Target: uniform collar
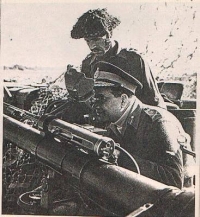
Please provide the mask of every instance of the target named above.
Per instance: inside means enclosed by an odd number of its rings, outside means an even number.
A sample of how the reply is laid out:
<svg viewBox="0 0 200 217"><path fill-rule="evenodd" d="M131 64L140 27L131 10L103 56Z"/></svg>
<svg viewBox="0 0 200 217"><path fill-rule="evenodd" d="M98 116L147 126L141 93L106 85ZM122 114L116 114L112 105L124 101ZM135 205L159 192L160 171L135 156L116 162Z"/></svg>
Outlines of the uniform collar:
<svg viewBox="0 0 200 217"><path fill-rule="evenodd" d="M136 130L137 130L139 123L140 118L142 110L142 105L143 105L141 101L140 100L136 98L134 105L134 106L130 112L128 117L127 119L127 123L134 127L135 129Z"/></svg>
<svg viewBox="0 0 200 217"><path fill-rule="evenodd" d="M116 55L118 51L119 45L117 41L113 41L115 42L114 46L109 49L103 56L103 59L106 59L107 57L111 58L109 57L115 56L116 56Z"/></svg>
<svg viewBox="0 0 200 217"><path fill-rule="evenodd" d="M134 98L130 103L122 116L114 123L112 123L110 124L110 128L117 134L125 135L124 134L124 133L127 127L127 124L129 124L133 126L136 130L138 127L139 121L142 108L142 103L136 98Z"/></svg>

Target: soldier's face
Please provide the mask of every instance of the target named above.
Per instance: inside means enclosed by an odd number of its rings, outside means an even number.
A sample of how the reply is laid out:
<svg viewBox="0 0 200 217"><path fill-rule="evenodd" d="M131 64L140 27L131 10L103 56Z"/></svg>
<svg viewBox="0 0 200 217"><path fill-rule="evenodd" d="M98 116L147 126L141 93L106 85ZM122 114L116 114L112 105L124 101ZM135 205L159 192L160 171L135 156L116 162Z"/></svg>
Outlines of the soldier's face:
<svg viewBox="0 0 200 217"><path fill-rule="evenodd" d="M111 122L115 122L120 118L121 114L121 97L115 97L112 93L110 89L102 88L95 88L95 92L93 106L93 110L95 114L98 123L105 123L110 124Z"/></svg>
<svg viewBox="0 0 200 217"><path fill-rule="evenodd" d="M98 56L101 56L105 54L109 49L111 45L111 43L110 38L109 38L106 36L102 37L96 37L84 38L89 48L92 52Z"/></svg>

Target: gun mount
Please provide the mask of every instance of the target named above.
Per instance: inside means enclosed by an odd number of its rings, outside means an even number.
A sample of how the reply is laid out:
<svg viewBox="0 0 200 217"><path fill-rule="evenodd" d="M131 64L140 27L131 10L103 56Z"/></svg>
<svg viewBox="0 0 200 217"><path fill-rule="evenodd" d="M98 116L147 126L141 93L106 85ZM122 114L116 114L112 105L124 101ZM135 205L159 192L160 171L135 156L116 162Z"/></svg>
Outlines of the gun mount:
<svg viewBox="0 0 200 217"><path fill-rule="evenodd" d="M89 131L56 119L52 116L43 117L38 123L41 122L39 129L36 129L13 118L4 114L4 129L3 134L5 139L15 144L19 147L37 158L43 164L47 166L60 175L64 181L68 183L82 195L82 199L90 202L95 206L101 207L101 211L95 213L95 215L112 216L151 216L156 217L165 216L188 217L194 216L194 193L190 192L185 192L173 187L168 186L128 170L115 165L99 158L99 153L95 147L96 143L99 144L99 140L107 144L104 148L109 149L109 155L114 151L113 142L107 138L94 134ZM39 199L40 203L32 203L31 207L36 206L43 206L47 211L52 205L51 200L48 198L48 203L44 203L43 198L45 194L50 193L51 187L44 188L38 198L36 192L32 198ZM19 197L19 201L23 200L27 196L23 194ZM83 137L83 144L79 146L81 140L75 141ZM91 142L84 146L85 140ZM81 150L87 147L89 152ZM77 128L77 138L73 139L76 132ZM35 192L28 192L29 197Z"/></svg>

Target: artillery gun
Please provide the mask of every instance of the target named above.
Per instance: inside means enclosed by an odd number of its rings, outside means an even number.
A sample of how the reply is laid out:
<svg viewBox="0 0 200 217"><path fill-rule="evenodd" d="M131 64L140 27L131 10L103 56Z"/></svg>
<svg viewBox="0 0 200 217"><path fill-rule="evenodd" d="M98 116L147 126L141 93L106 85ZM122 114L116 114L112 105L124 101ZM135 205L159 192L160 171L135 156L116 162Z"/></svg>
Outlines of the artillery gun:
<svg viewBox="0 0 200 217"><path fill-rule="evenodd" d="M83 83L88 86L87 91L91 90L92 80L87 80L81 75L66 73L66 85L71 96L66 99L50 100L41 113L31 108L33 104L29 102L29 95L33 102L39 102L37 93L32 99L31 94L27 93L21 104L13 105L17 102L4 100L13 104L4 103L4 130L3 134L4 138L3 157L3 175L2 214L15 214L57 215L70 216L74 215L85 216L129 216L157 217L166 216L187 217L194 216L195 208L195 198L194 191L182 191L176 188L162 184L139 174L140 172L136 162L132 158L133 164L137 169L137 173L125 169L116 165L116 160L115 151L121 147L111 139L105 136L105 130L88 125L88 115L89 108L86 104L86 96L91 95L81 89ZM185 108L180 100L173 102L173 96L168 103L168 110L174 114L181 122L185 130L192 138L192 151L183 148L183 151L195 157L195 123L196 111L193 103L185 102ZM79 114L81 118L74 117L69 119L69 112L73 111L73 106L77 106L82 112ZM62 110L67 108L67 114L63 117ZM166 96L166 88L160 89ZM68 78L72 76L71 80Z"/></svg>
<svg viewBox="0 0 200 217"><path fill-rule="evenodd" d="M19 195L17 202L19 207L16 214L20 214L75 215L86 215L115 216L166 216L187 217L194 216L194 192L184 191L174 187L168 186L116 165L114 159L114 152L118 146L112 139L96 133L88 129L61 120L51 115L45 115L39 118L34 117L37 124L33 127L21 122L7 114L16 115L11 111L20 112L27 117L29 114L25 111L5 104L4 111L4 126L4 139L14 144L19 148L34 157L42 169L40 178L41 184L40 188L33 189L27 188L27 191ZM64 194L61 198L56 195L55 191ZM33 118L32 114L29 119Z"/></svg>

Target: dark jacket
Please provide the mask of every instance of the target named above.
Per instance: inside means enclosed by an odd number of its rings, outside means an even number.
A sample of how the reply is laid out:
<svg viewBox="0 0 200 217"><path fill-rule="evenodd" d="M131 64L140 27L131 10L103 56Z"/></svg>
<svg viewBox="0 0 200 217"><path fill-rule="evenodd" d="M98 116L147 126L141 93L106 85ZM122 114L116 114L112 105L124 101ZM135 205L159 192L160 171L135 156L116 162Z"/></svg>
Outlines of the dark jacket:
<svg viewBox="0 0 200 217"><path fill-rule="evenodd" d="M98 59L95 59L93 53L89 54L86 58L82 63L81 70L86 76L87 77L93 77L94 73L96 69L95 64L99 61L109 61L110 58L117 56L121 57L126 59L128 64L129 64L129 73L138 80L142 83L143 87L141 90L139 88L136 92L136 96L144 103L150 105L166 108L164 101L158 89L157 84L150 69L148 65L139 54L132 50L123 49L119 51L118 50L118 42L115 41L116 45L112 48L106 53L102 57L98 57Z"/></svg>
<svg viewBox="0 0 200 217"><path fill-rule="evenodd" d="M109 136L117 142L134 157L138 164L142 175L146 176L152 179L156 180L165 184L175 186L182 189L183 183L183 165L182 152L180 149L180 145L178 141L179 136L186 135L179 121L171 113L164 109L152 106L144 105L140 101L136 99L137 106L135 110L130 112L126 121L126 128L123 135L114 133L110 128ZM119 159L118 158L119 165L129 169L135 171L134 163L126 156L121 153Z"/></svg>

